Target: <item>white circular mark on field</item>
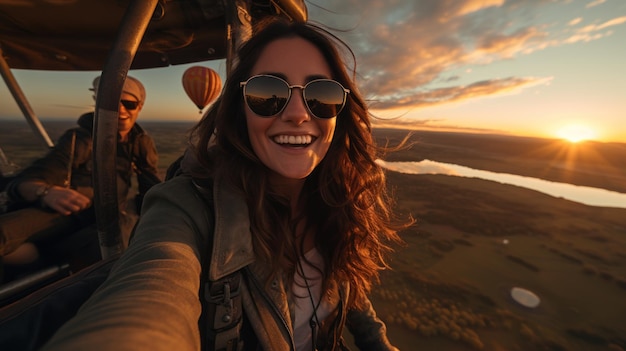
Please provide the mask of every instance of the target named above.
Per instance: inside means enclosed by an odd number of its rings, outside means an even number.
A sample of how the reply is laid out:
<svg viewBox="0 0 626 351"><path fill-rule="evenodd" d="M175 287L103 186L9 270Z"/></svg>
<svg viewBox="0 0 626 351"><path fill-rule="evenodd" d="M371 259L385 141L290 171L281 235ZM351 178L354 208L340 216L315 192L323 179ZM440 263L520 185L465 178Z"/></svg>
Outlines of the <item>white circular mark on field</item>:
<svg viewBox="0 0 626 351"><path fill-rule="evenodd" d="M540 298L534 293L526 289L518 287L513 287L510 292L511 296L515 301L524 306L530 308L536 308L540 303Z"/></svg>

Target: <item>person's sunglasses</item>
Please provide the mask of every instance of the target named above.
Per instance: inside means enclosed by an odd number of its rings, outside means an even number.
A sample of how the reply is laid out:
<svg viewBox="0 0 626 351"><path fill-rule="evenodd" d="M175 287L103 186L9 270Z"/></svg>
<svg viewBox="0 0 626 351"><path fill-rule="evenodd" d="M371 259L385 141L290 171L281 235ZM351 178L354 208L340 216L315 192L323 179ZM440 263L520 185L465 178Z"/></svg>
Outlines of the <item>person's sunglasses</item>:
<svg viewBox="0 0 626 351"><path fill-rule="evenodd" d="M126 110L131 111L137 109L139 104L139 101L125 100L120 100L120 102L124 107Z"/></svg>
<svg viewBox="0 0 626 351"><path fill-rule="evenodd" d="M325 119L336 117L344 107L347 95L351 91L342 86L339 82L328 79L319 79L313 80L304 85L289 85L284 79L269 75L256 75L244 82L240 82L240 86L243 87L243 93L245 102L252 112L262 117L272 117L282 112L288 103L292 95L293 88L297 88L301 89L305 104L309 112L314 116L318 118Z"/></svg>

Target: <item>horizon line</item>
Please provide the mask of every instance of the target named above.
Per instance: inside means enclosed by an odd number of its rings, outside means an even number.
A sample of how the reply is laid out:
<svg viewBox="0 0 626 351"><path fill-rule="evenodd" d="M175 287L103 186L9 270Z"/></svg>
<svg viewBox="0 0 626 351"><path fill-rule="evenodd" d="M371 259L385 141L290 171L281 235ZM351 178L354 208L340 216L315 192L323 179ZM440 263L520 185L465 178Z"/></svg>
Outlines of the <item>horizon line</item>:
<svg viewBox="0 0 626 351"><path fill-rule="evenodd" d="M470 127L429 126L417 124L413 126L407 124L403 124L395 126L384 122L380 123L373 122L371 125L372 129L393 129L411 131L418 131L440 133L451 133L493 136L500 136L518 138L530 138L568 142L566 139L555 137L544 136L525 134L518 134L506 131L481 129ZM185 119L148 119L144 120L138 119L138 124L155 123L184 123L195 124L199 120ZM62 117L38 117L40 122L60 122L75 123L78 118ZM626 141L588 139L571 144L582 144L590 142L594 143L613 144L626 144ZM5 122L24 122L28 124L28 122L24 117L4 116L0 116L0 123Z"/></svg>

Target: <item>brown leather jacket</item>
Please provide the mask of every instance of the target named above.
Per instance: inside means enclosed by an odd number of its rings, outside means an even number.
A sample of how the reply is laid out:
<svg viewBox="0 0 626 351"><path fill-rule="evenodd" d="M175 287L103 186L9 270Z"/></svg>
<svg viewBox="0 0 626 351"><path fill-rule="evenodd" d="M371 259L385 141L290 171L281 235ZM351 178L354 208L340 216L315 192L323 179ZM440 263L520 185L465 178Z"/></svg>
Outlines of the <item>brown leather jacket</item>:
<svg viewBox="0 0 626 351"><path fill-rule="evenodd" d="M44 181L49 184L63 186L66 179L70 175L70 185L75 189L81 189L86 195L93 194L92 178L93 170L92 130L93 126L94 112L81 115L77 122L78 127L67 130L59 139L54 147L43 157L37 160L20 172L16 178L7 186L7 191L11 200L19 205L23 200L17 191L17 187L22 181L35 179ZM162 181L158 173L158 156L154 141L139 125L135 124L129 134L129 142L118 142L117 147L116 167L118 198L121 204L126 201L131 184L132 173L137 173L138 191L141 198L154 185ZM68 161L71 157L72 161L71 169L68 166Z"/></svg>
<svg viewBox="0 0 626 351"><path fill-rule="evenodd" d="M242 336L244 350L294 350L292 325L284 282L279 281L269 287L253 282L263 282L269 272L261 262L255 261L246 202L236 190L216 181L213 186L213 211L207 211L207 203L189 176L181 175L156 186L145 197L144 212L129 246L113 268L109 277L81 308L75 317L58 330L42 350L200 350L201 346L200 330L198 323L202 308L199 296L202 269L201 264L209 240L213 240L208 273L211 279L217 279L246 267L242 284L243 307L245 324L254 331ZM347 324L361 350L396 350L387 340L385 327L371 307L363 311L347 311L348 283L337 288L338 310L326 321L331 327L320 337L332 341L323 349L340 350L343 326Z"/></svg>

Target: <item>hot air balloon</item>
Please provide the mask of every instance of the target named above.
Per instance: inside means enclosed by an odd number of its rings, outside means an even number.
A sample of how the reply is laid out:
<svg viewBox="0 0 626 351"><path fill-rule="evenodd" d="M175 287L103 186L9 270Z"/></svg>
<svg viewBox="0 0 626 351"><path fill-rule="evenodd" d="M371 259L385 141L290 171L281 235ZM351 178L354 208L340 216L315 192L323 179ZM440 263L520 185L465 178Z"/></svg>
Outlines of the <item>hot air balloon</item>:
<svg viewBox="0 0 626 351"><path fill-rule="evenodd" d="M182 83L185 91L194 104L198 107L200 114L202 110L218 96L221 90L221 78L213 69L206 67L198 66L194 66L187 69L184 73L182 79Z"/></svg>

